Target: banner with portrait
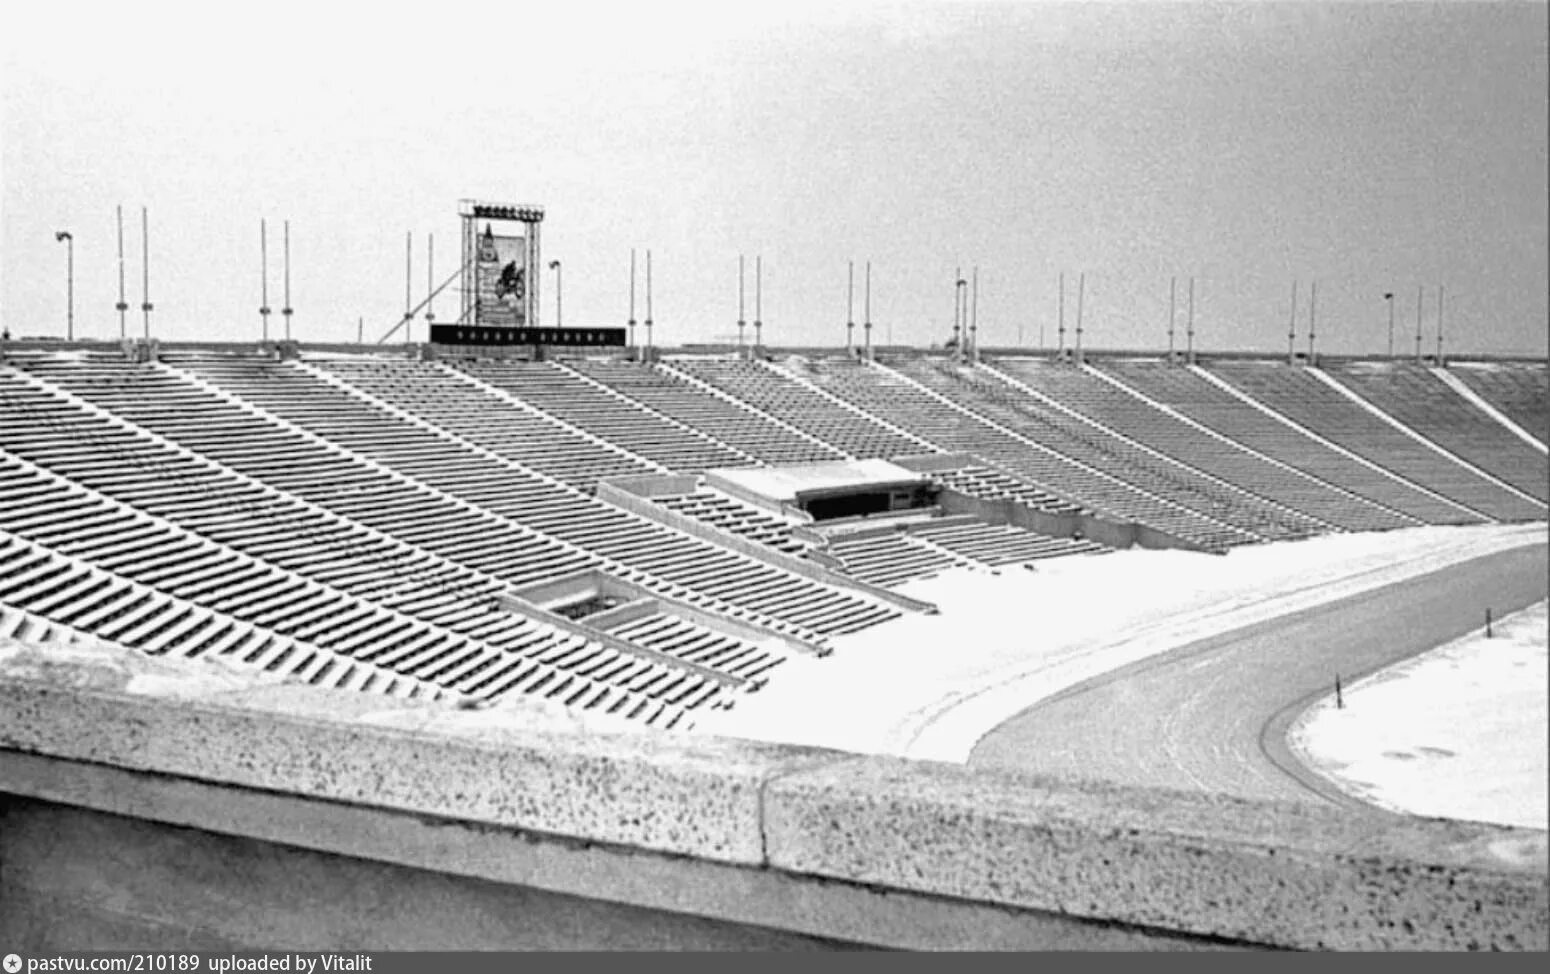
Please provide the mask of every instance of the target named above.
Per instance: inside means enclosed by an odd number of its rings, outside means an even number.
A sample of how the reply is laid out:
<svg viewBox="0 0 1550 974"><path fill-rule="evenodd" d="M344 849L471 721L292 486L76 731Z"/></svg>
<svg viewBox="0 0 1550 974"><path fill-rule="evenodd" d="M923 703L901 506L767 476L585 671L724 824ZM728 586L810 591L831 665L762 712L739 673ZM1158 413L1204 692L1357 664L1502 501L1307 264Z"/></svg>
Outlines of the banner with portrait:
<svg viewBox="0 0 1550 974"><path fill-rule="evenodd" d="M478 325L517 327L526 326L526 250L524 237L495 235L488 224L479 238L475 267L476 293L474 323Z"/></svg>

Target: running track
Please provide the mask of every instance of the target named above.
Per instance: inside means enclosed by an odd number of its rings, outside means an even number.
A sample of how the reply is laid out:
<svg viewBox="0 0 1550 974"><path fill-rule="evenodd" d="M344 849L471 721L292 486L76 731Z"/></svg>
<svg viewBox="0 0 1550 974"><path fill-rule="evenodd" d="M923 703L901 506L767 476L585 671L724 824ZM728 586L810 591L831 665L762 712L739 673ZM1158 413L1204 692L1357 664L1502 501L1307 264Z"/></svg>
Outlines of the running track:
<svg viewBox="0 0 1550 974"><path fill-rule="evenodd" d="M1484 556L1384 587L1200 641L1086 681L1038 703L984 736L971 752L970 764L1261 798L1330 803L1353 809L1377 811L1341 792L1301 765L1287 747L1286 732L1299 713L1332 690L1337 671L1344 684L1483 627L1486 606L1501 616L1547 598L1550 547L1539 543Z"/></svg>

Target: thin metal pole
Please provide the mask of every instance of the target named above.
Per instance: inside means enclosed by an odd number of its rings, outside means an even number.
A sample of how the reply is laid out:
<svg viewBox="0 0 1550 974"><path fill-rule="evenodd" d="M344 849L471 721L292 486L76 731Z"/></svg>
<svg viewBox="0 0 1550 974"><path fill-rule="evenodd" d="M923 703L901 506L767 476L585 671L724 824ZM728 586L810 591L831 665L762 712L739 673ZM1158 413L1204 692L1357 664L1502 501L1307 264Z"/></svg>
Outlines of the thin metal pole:
<svg viewBox="0 0 1550 974"><path fill-rule="evenodd" d="M120 337L123 341L127 337L126 314L128 307L126 299L124 241L122 211L120 204L117 208L118 271L119 297L116 307L120 320Z"/></svg>
<svg viewBox="0 0 1550 974"><path fill-rule="evenodd" d="M432 301L434 296L434 233L429 233L427 237L427 289L429 293L425 315L428 328L434 323L435 318Z"/></svg>
<svg viewBox="0 0 1550 974"><path fill-rule="evenodd" d="M637 323L635 315L636 277L636 249L631 247L630 258L630 289L628 325L629 329L629 344L632 350L635 346L635 328Z"/></svg>
<svg viewBox="0 0 1550 974"><path fill-rule="evenodd" d="M1388 306L1388 339L1387 350L1388 358L1392 360L1394 355L1395 314L1394 295L1391 291L1384 294L1384 298Z"/></svg>
<svg viewBox="0 0 1550 974"><path fill-rule="evenodd" d="M1444 366L1443 351L1443 326L1444 292L1443 285L1438 285L1437 314L1436 365L1440 367Z"/></svg>
<svg viewBox="0 0 1550 974"><path fill-rule="evenodd" d="M360 345L364 343L364 319L361 315L358 319L357 344Z"/></svg>
<svg viewBox="0 0 1550 974"><path fill-rule="evenodd" d="M1063 354L1064 348L1064 276L1062 271L1058 279L1058 318L1057 341L1057 355Z"/></svg>
<svg viewBox="0 0 1550 974"><path fill-rule="evenodd" d="M853 348L854 312L854 260L849 260L848 264L847 297L846 349L849 351Z"/></svg>
<svg viewBox="0 0 1550 974"><path fill-rule="evenodd" d="M1170 293L1169 316L1167 335L1168 341L1168 360L1171 364L1174 359L1176 306L1176 275L1170 278Z"/></svg>
<svg viewBox="0 0 1550 974"><path fill-rule="evenodd" d="M762 255L756 255L755 320L754 318L755 340L754 345L756 349L762 347Z"/></svg>
<svg viewBox="0 0 1550 974"><path fill-rule="evenodd" d="M142 308L144 319L144 337L148 341L150 337L150 312L154 309L149 297L149 268L148 221L148 209L142 206L142 242L143 294Z"/></svg>
<svg viewBox="0 0 1550 974"><path fill-rule="evenodd" d="M871 358L871 337L872 323L870 311L870 276L871 264L868 260L865 265L864 292L864 339L867 358Z"/></svg>
<svg viewBox="0 0 1550 974"><path fill-rule="evenodd" d="M266 221L261 218L261 305L259 311L261 318L261 340L268 341L267 320L271 310L268 304L267 295L267 244Z"/></svg>
<svg viewBox="0 0 1550 974"><path fill-rule="evenodd" d="M1295 326L1297 311L1297 282L1294 278L1291 293L1291 309L1289 315L1288 350L1288 364L1293 364L1295 360Z"/></svg>
<svg viewBox="0 0 1550 974"><path fill-rule="evenodd" d="M977 306L978 300L977 265L972 270L972 287L973 301L969 327L970 335L969 345L971 358L977 360L978 356L977 333Z"/></svg>
<svg viewBox="0 0 1550 974"><path fill-rule="evenodd" d="M737 322L738 332L738 345L741 352L744 344L744 333L746 325L745 316L745 286L744 281L745 257L739 254L739 286L738 290L739 298L738 318Z"/></svg>
<svg viewBox="0 0 1550 974"><path fill-rule="evenodd" d="M953 354L956 359L961 352L962 343L961 332L961 301L964 282L962 278L961 267L955 267L954 302L953 335Z"/></svg>
<svg viewBox="0 0 1550 974"><path fill-rule="evenodd" d="M73 341L73 234L68 231L56 231L56 242L66 242L67 246L67 341Z"/></svg>
<svg viewBox="0 0 1550 974"><path fill-rule="evenodd" d="M282 311L285 338L288 342L291 338L291 318L293 311L291 306L290 279L289 221L285 220L283 224L283 255L284 277L284 304Z"/></svg>
<svg viewBox="0 0 1550 974"><path fill-rule="evenodd" d="M1418 295L1415 342L1415 361L1420 364L1421 358L1422 332L1422 319L1424 299L1424 286L1418 286Z"/></svg>
<svg viewBox="0 0 1550 974"><path fill-rule="evenodd" d="M1308 353L1309 365L1316 365L1315 340L1317 283L1315 279L1310 286L1309 327Z"/></svg>
<svg viewBox="0 0 1550 974"><path fill-rule="evenodd" d="M652 346L652 328L653 324L652 311L652 269L651 250L647 248L646 255L646 313L645 324L647 336L646 345L648 351Z"/></svg>
<svg viewBox="0 0 1550 974"><path fill-rule="evenodd" d="M405 343L412 342L411 334L412 327L412 232L406 232L406 296L404 322L405 328Z"/></svg>
<svg viewBox="0 0 1550 974"><path fill-rule="evenodd" d="M1079 275L1079 289L1077 307L1076 338L1075 351L1076 360L1080 363L1082 351L1083 317L1085 285L1085 271Z"/></svg>
<svg viewBox="0 0 1550 974"><path fill-rule="evenodd" d="M1195 305L1194 298L1194 279L1191 275L1188 284L1187 344L1186 356L1189 363L1194 365L1195 359L1193 344L1194 330L1193 326Z"/></svg>

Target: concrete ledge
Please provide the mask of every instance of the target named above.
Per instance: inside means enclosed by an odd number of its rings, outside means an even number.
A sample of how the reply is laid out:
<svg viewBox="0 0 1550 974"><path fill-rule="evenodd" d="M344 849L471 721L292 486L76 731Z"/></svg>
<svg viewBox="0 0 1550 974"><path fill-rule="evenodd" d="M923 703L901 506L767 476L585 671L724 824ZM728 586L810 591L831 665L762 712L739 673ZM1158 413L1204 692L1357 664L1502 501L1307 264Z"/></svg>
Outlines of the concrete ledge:
<svg viewBox="0 0 1550 974"><path fill-rule="evenodd" d="M1547 939L1546 833L1469 823L1381 816L1357 820L1335 809L984 772L943 764L866 757L791 774L769 786L766 809L770 863L792 871L1193 933L1232 940L1304 948L1437 950L1474 949L1545 950Z"/></svg>
<svg viewBox="0 0 1550 974"><path fill-rule="evenodd" d="M900 933L898 902L926 917L1005 917L1005 931L1039 929L1046 947L1169 941L1345 949L1547 949L1546 833L1466 823L1385 817L1355 820L1336 810L1122 788L811 749L658 733L589 734L559 718L510 706L470 711L291 686L243 687L225 670L123 655L0 645L0 750L0 791L184 824L353 856L552 887L600 899L641 898L665 876L695 877L704 888L673 887L687 911L838 939L930 947L948 943ZM857 914L825 919L802 911L803 890L846 889ZM565 849L602 855L616 865L593 875L563 865ZM555 853L541 869L517 852L535 842Z"/></svg>

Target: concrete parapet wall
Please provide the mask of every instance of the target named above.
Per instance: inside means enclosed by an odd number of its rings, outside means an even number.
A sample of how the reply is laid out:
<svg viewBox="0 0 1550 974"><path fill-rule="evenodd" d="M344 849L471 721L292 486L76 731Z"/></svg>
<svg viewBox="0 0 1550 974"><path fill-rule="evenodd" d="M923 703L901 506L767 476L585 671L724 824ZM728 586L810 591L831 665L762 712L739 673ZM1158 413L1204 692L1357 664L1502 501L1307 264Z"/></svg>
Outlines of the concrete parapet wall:
<svg viewBox="0 0 1550 974"><path fill-rule="evenodd" d="M87 894L39 884L40 856L91 857L93 833L104 861L143 855L164 837L120 820L169 825L337 858L305 861L310 874L346 885L399 882L370 862L717 922L754 945L790 937L908 947L1104 947L1252 945L1300 948L1547 949L1546 833L1467 823L1382 816L1354 820L1341 811L1055 780L824 750L665 733L583 734L564 719L510 705L472 711L286 685L248 686L220 665L193 666L93 650L44 651L0 644L0 792L48 805L10 801L3 835L27 834L56 805L117 815L114 826L76 818L67 823L73 844L8 855L0 883L0 939L51 901L68 906ZM384 912L379 928L359 919L346 938L352 948L403 945L404 931ZM243 872L217 860L167 881L243 884ZM325 933L281 926L265 946L310 946ZM239 855L229 843L199 840L191 856ZM492 946L514 946L507 933L469 931L468 939ZM213 942L258 942L230 931Z"/></svg>

